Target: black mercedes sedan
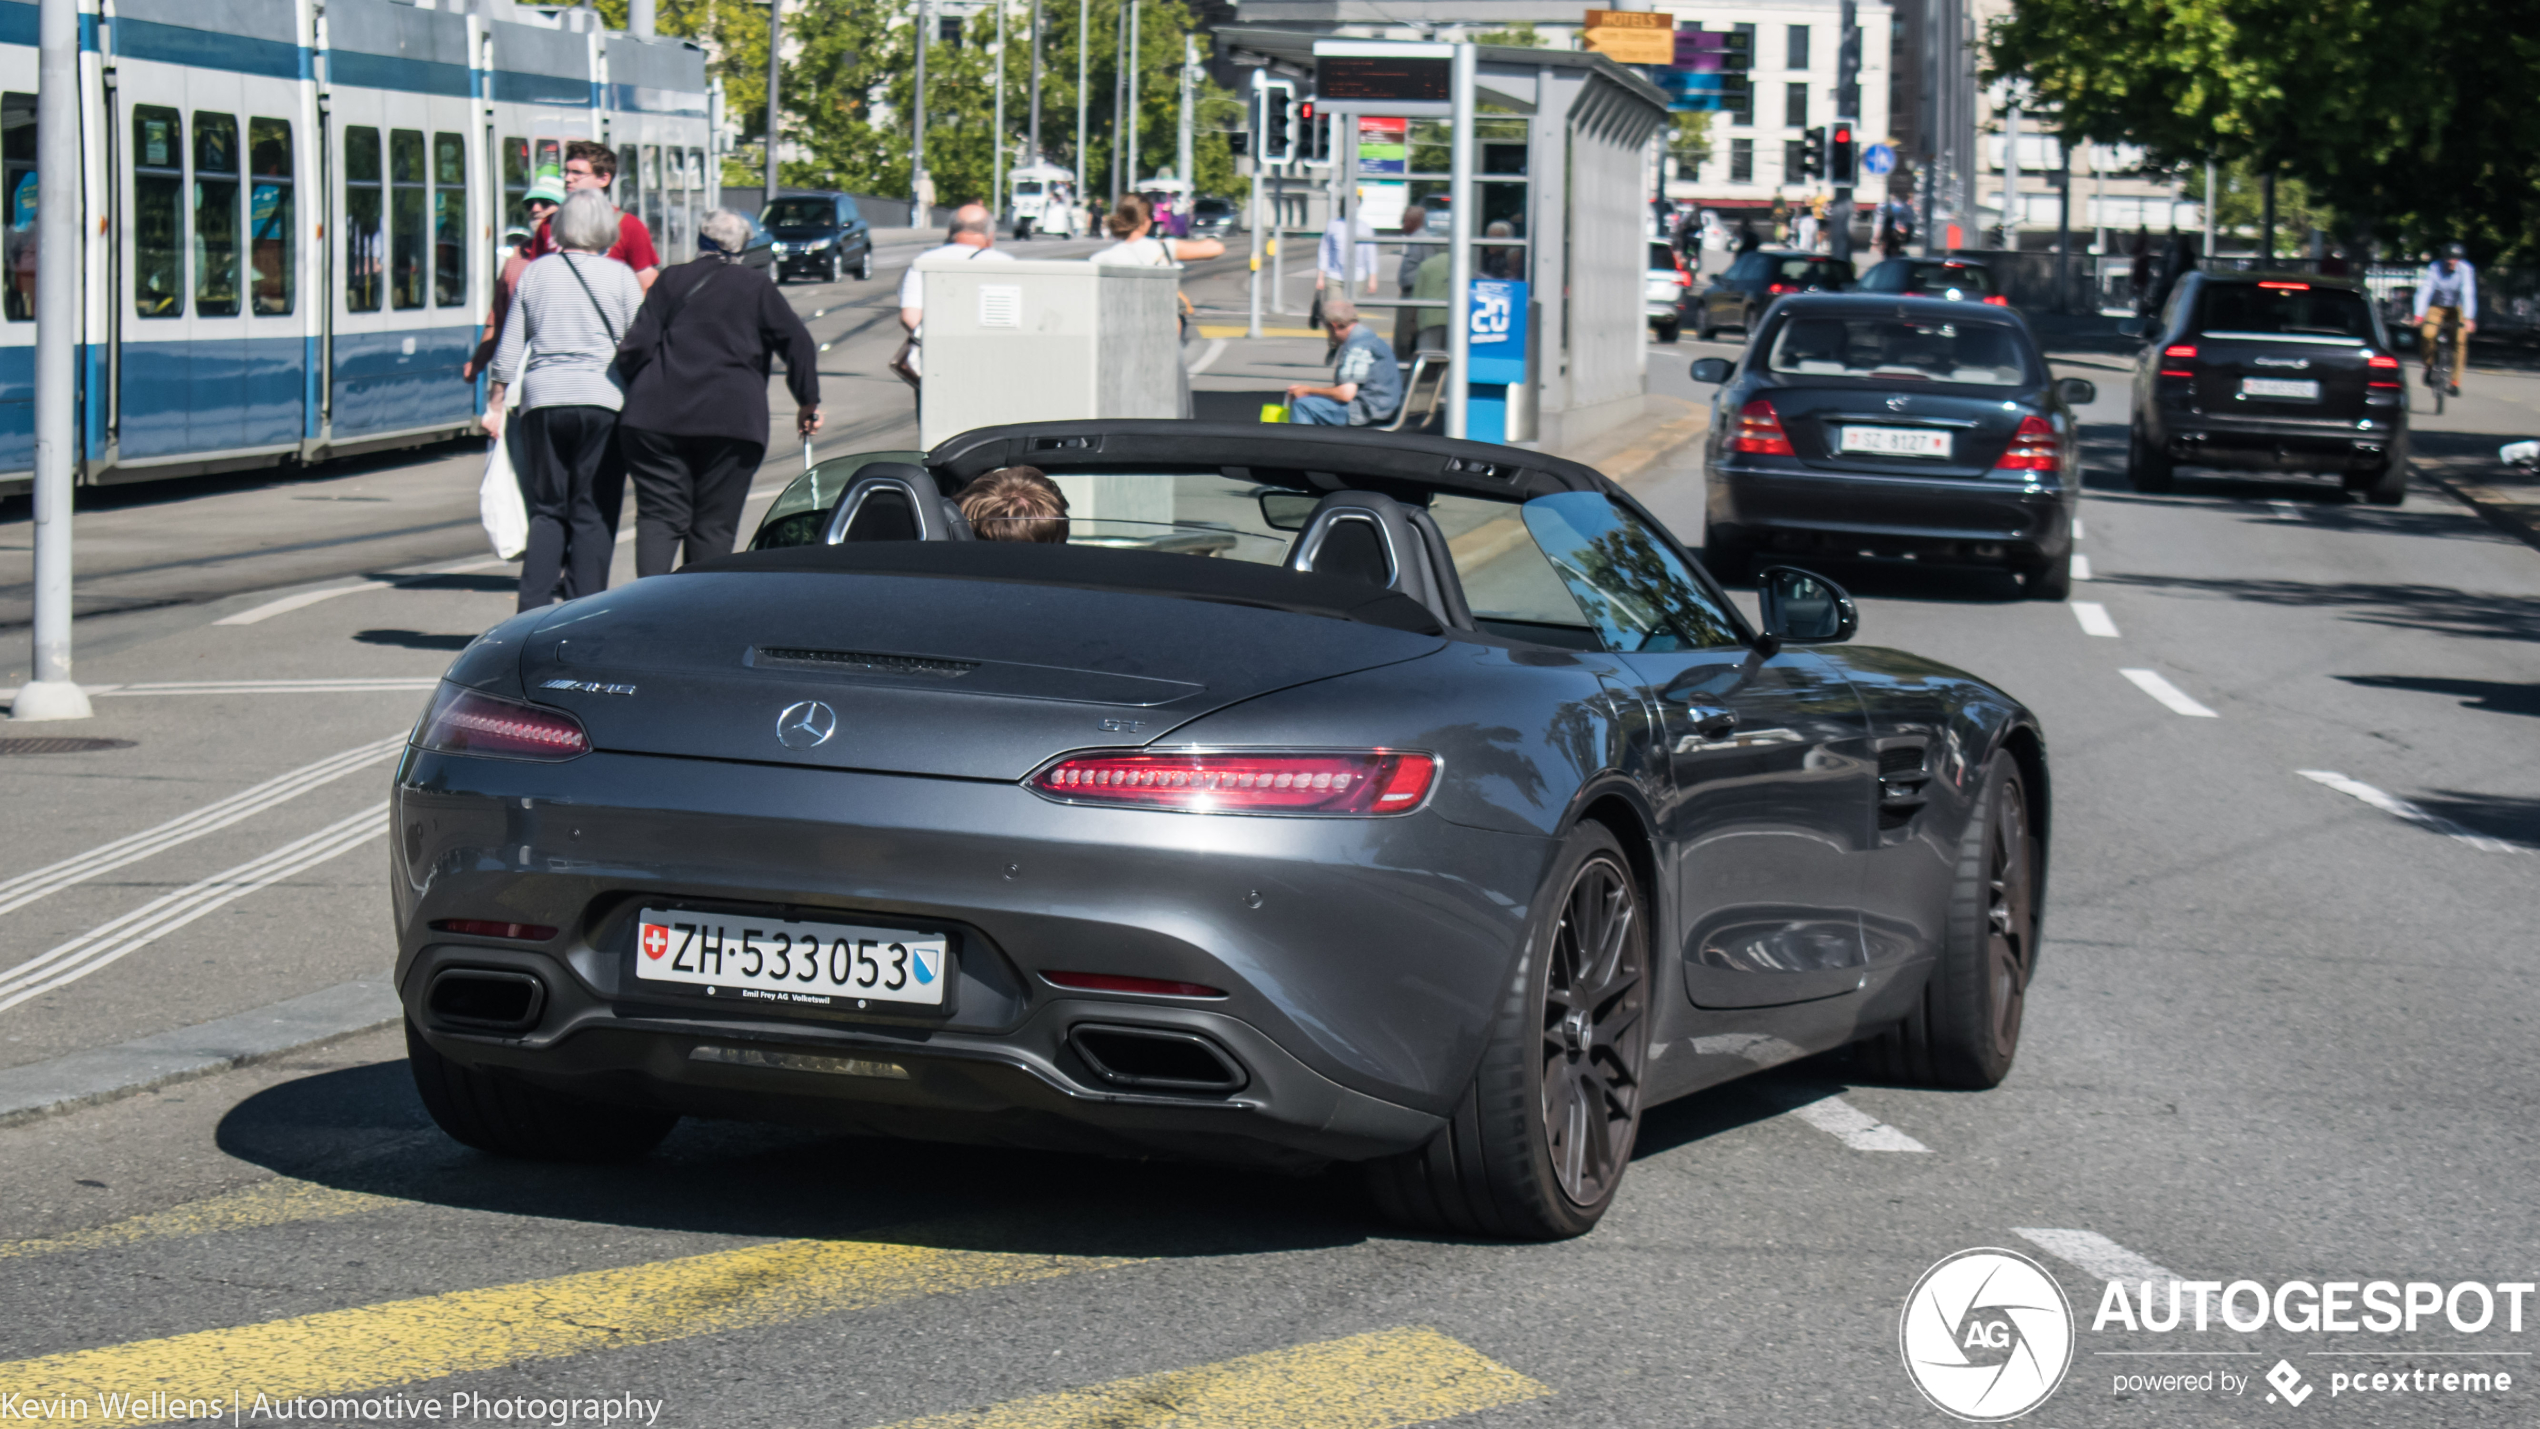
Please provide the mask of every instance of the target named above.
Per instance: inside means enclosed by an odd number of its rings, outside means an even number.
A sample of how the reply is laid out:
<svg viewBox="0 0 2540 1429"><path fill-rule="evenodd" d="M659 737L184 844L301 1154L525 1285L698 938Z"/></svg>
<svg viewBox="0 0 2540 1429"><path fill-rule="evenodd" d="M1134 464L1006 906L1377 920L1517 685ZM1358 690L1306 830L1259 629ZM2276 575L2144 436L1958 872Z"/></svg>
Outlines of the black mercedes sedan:
<svg viewBox="0 0 2540 1429"><path fill-rule="evenodd" d="M1851 263L1813 252L1760 250L1740 255L1703 290L1687 293L1683 300L1683 322L1692 327L1698 340L1708 341L1719 327L1734 327L1751 335L1761 315L1782 295L1809 292L1834 292L1849 288L1855 280Z"/></svg>
<svg viewBox="0 0 2540 1429"><path fill-rule="evenodd" d="M872 276L873 246L870 228L852 195L832 191L785 193L765 207L760 221L773 239L776 262L772 276L780 283L792 277L835 282L845 273L864 280Z"/></svg>
<svg viewBox="0 0 2540 1429"><path fill-rule="evenodd" d="M2038 946L2051 806L2045 738L2029 710L1978 678L1902 651L1848 645L1858 614L1834 583L1793 567L1764 571L1752 623L1655 519L1600 473L1538 451L1367 430L1128 420L1017 425L966 432L926 452L843 456L790 486L749 551L511 618L462 651L421 716L393 784L392 894L411 1069L430 1116L457 1140L503 1155L589 1159L641 1155L689 1113L930 1140L1310 1166L1358 1162L1387 1214L1435 1230L1520 1238L1579 1235L1612 1204L1649 1106L1856 1041L1883 1077L1989 1088L2011 1068ZM1047 477L1067 513L1046 544L980 538L953 498L981 476L1027 465Z"/></svg>
<svg viewBox="0 0 2540 1429"><path fill-rule="evenodd" d="M2329 475L2375 504L2397 505L2405 498L2408 434L2403 372L2378 315L2359 282L2300 273L2188 273L2158 320L2136 328L2147 340L2133 381L2129 452L2129 479L2140 492L2169 492L2180 465Z"/></svg>
<svg viewBox="0 0 2540 1429"><path fill-rule="evenodd" d="M2052 377L2024 321L2006 309L1939 299L1812 294L1784 297L1767 312L1738 362L1704 358L1691 367L1695 381L1718 384L1707 448L1707 563L1720 579L1739 579L1760 554L1872 555L2009 568L2034 598L2067 598L2072 521L2081 490L2073 407L2096 398L2093 383Z"/></svg>

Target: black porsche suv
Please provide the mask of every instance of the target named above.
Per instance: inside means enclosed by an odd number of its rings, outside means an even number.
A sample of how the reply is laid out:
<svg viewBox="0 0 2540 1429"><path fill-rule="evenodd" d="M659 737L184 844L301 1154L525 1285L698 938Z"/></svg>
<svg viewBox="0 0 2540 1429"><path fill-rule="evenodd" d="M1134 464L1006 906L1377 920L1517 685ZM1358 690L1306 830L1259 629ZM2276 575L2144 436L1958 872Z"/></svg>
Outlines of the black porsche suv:
<svg viewBox="0 0 2540 1429"><path fill-rule="evenodd" d="M2183 278L2160 316L2140 330L2146 341L2133 384L2128 474L2139 492L2169 492L2179 465L2334 475L2376 504L2397 505L2405 496L2407 451L2406 407L2400 362L2368 297L2357 282L2300 274L2195 272Z"/></svg>

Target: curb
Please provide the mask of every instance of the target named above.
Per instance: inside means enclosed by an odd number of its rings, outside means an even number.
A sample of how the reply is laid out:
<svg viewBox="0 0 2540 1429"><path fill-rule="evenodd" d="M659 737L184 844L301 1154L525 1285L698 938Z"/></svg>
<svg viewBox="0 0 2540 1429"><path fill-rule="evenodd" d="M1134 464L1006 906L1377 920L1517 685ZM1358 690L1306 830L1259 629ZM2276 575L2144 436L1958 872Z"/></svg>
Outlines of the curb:
<svg viewBox="0 0 2540 1429"><path fill-rule="evenodd" d="M2512 490L2467 482L2429 462L2411 461L2411 474L2430 482L2483 517L2492 526L2540 549L2540 499L2534 499L2539 493Z"/></svg>
<svg viewBox="0 0 2540 1429"><path fill-rule="evenodd" d="M392 986L384 981L352 981L223 1019L0 1071L0 1127L11 1126L295 1053L401 1021L403 1012Z"/></svg>

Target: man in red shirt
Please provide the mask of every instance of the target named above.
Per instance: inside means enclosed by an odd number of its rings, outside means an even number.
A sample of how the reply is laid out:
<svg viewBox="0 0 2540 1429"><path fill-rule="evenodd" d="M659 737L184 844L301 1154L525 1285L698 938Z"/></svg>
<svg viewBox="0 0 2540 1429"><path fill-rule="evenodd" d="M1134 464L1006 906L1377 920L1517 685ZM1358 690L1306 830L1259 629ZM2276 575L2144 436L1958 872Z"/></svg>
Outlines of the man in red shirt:
<svg viewBox="0 0 2540 1429"><path fill-rule="evenodd" d="M597 188L606 196L616 174L616 154L609 146L589 140L574 140L566 146L563 173L566 192ZM660 272L660 262L647 226L632 212L622 212L620 236L606 255L631 267L641 286L648 290ZM529 256L533 259L558 250L546 222L539 224Z"/></svg>

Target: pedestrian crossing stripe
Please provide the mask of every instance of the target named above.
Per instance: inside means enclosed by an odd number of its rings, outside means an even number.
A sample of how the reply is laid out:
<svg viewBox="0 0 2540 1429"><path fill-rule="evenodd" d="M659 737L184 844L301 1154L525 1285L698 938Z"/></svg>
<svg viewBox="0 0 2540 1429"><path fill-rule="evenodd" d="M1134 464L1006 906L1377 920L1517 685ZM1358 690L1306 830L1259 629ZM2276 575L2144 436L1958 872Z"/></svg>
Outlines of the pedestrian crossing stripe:
<svg viewBox="0 0 2540 1429"><path fill-rule="evenodd" d="M0 1363L0 1387L27 1400L104 1402L101 1396L154 1388L185 1396L263 1395L274 1400L354 1393L587 1353L670 1341L980 1289L1015 1285L1135 1263L1131 1258L978 1251L892 1241L791 1240L651 1263L310 1314L287 1319ZM152 1424L149 1417L101 1416L84 1421L97 1426Z"/></svg>
<svg viewBox="0 0 2540 1429"><path fill-rule="evenodd" d="M1207 1365L1129 1378L904 1422L890 1429L1198 1429L1395 1429L1548 1397L1550 1388L1429 1327L1405 1327L1262 1353Z"/></svg>
<svg viewBox="0 0 2540 1429"><path fill-rule="evenodd" d="M415 1203L400 1198L339 1189L284 1176L183 1205L53 1237L0 1242L0 1260L65 1253L110 1250L163 1239L182 1238L350 1215Z"/></svg>

